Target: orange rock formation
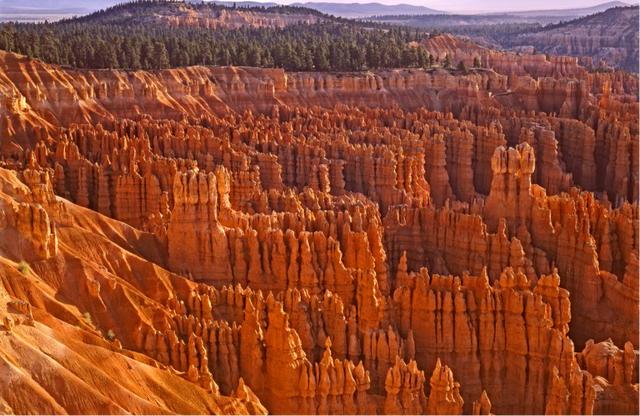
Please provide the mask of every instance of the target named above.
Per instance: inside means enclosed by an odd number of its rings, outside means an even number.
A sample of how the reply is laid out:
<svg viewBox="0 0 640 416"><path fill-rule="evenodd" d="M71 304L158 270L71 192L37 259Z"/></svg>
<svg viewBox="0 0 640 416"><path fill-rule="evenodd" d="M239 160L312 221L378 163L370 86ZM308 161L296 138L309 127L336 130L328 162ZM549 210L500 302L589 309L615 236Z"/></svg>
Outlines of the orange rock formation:
<svg viewBox="0 0 640 416"><path fill-rule="evenodd" d="M302 74L255 68L188 68L155 72L69 71L3 52L0 58L2 159L0 171L0 345L2 369L11 375L11 388L0 389L2 409L19 413L258 413L341 414L638 413L638 109L637 78L622 73L592 74L577 65L571 75L522 62L510 63L519 70L507 76L496 69L458 75L443 71L404 70L362 74Z"/></svg>

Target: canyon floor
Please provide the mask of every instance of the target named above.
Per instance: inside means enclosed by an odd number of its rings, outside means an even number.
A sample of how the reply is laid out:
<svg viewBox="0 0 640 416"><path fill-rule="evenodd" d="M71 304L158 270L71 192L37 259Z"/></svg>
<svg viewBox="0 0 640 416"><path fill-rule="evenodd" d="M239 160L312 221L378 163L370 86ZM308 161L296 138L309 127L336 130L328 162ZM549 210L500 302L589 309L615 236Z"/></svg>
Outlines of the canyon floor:
<svg viewBox="0 0 640 416"><path fill-rule="evenodd" d="M200 66L144 71L70 69L0 50L0 412L21 414L267 414L638 414L639 192L638 75L622 71L590 72L572 57L506 53L467 46L445 35L428 40L430 52L482 67L461 71L440 68L336 72L289 72L281 69Z"/></svg>

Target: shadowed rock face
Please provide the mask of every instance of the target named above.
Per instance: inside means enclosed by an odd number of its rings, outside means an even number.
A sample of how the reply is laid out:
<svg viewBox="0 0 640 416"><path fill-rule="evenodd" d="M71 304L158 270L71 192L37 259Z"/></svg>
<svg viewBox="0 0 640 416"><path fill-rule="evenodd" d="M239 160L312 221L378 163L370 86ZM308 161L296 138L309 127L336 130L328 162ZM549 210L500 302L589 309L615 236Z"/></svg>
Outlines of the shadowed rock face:
<svg viewBox="0 0 640 416"><path fill-rule="evenodd" d="M537 52L552 54L577 56L589 58L596 67L602 63L607 66L638 72L638 53L639 49L638 20L638 8L636 4L636 7L616 7L603 12L546 28L538 32L521 34L508 41L510 46L532 46Z"/></svg>
<svg viewBox="0 0 640 416"><path fill-rule="evenodd" d="M567 67L512 61L510 77L487 69L458 76L445 71L400 70L361 74L305 74L263 69L195 67L154 72L68 71L4 52L0 56L0 133L3 137L0 176L0 347L2 368L11 376L0 396L3 411L21 413L307 413L340 414L637 413L638 283L638 79L625 73L590 74L574 62L568 78Z"/></svg>
<svg viewBox="0 0 640 416"><path fill-rule="evenodd" d="M479 66L509 73L527 68L536 71L551 67L570 76L576 72L578 62L590 68L607 69L616 68L638 73L639 36L638 31L638 6L633 7L614 7L602 12L576 19L522 32L517 34L499 36L498 42L504 49L518 52L497 51L481 45L467 38L445 34L432 36L422 41L421 46L428 50L431 55L442 62L448 56L452 66L456 67L462 61L467 68L474 66ZM487 41L480 36L475 39L482 43Z"/></svg>

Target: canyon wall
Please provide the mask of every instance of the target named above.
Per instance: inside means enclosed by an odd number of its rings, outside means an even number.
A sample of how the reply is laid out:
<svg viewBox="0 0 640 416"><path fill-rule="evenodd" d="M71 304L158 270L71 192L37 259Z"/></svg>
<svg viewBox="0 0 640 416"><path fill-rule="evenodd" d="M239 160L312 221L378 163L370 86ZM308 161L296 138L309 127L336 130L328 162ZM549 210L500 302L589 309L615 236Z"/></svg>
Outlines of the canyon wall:
<svg viewBox="0 0 640 416"><path fill-rule="evenodd" d="M0 266L3 272L0 312L6 333L19 336L20 343L1 341L13 374L32 374L39 362L51 377L21 378L24 389L1 395L5 408L17 412L119 412L356 414L638 413L638 117L637 78L622 73L592 74L577 66L570 79L564 72L516 61L513 75L483 69L464 75L444 71L402 70L352 74L288 73L276 69L194 67L153 72L71 71L2 52L0 67L2 157L0 171ZM52 380L82 380L99 371L91 382L62 393ZM47 338L64 345L43 354L33 350ZM114 368L130 370L133 379L107 377ZM24 407L26 391L35 391L32 407Z"/></svg>
<svg viewBox="0 0 640 416"><path fill-rule="evenodd" d="M639 37L637 28L638 8L637 4L633 7L619 7L611 8L603 12L572 21L555 25L536 32L520 34L506 41L508 46L532 47L543 53L568 55L588 58L594 67L602 66L619 68L638 73L638 65Z"/></svg>

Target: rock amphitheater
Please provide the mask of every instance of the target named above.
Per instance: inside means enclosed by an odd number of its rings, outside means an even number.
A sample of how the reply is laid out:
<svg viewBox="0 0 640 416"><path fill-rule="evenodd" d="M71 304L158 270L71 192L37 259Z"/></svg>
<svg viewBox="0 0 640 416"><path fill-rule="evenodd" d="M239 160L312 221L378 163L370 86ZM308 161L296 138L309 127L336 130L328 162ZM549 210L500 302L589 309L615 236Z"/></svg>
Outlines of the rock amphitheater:
<svg viewBox="0 0 640 416"><path fill-rule="evenodd" d="M622 72L590 73L575 58L487 53L481 58L488 68L462 75L443 70L393 70L363 73L288 73L280 69L191 67L158 71L70 70L0 51L0 413L85 413L504 414L638 414L639 281L638 262L638 76Z"/></svg>

